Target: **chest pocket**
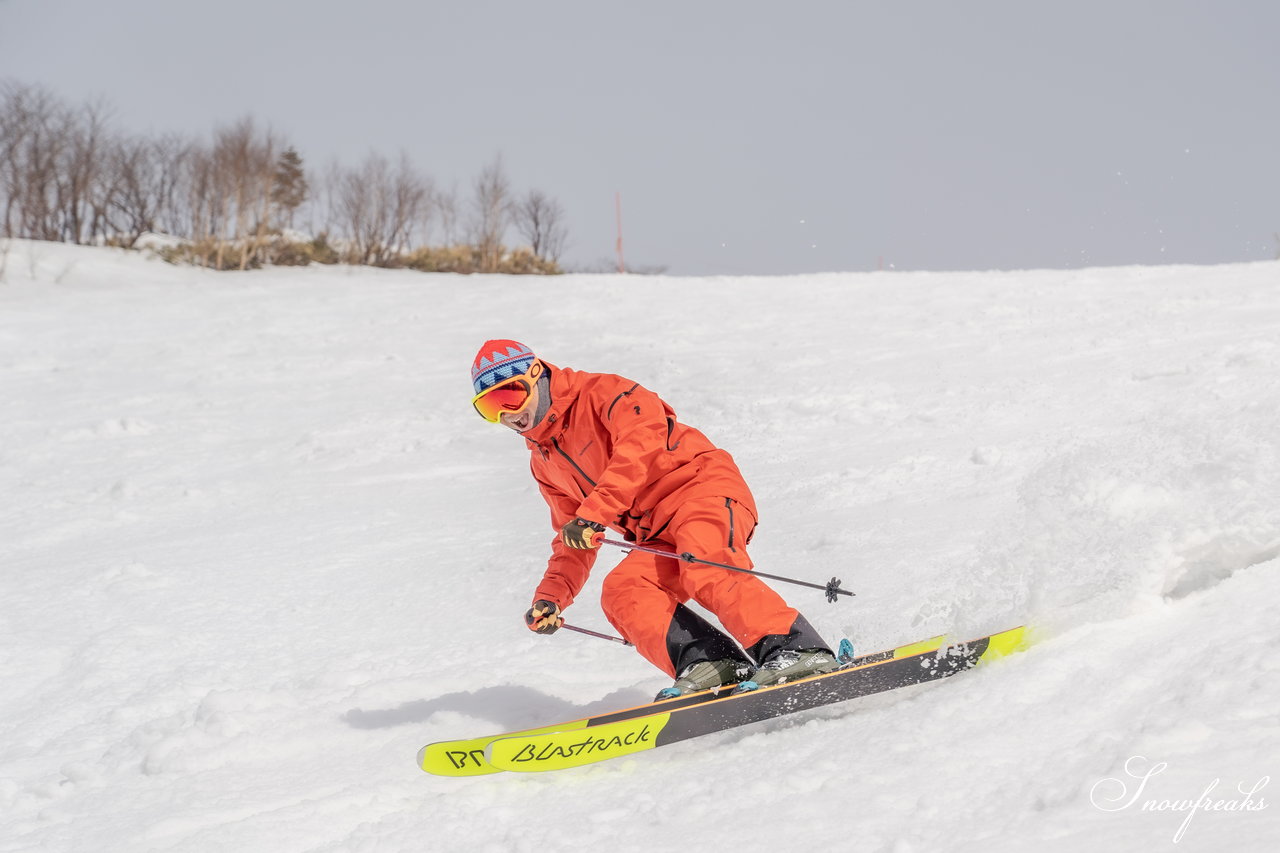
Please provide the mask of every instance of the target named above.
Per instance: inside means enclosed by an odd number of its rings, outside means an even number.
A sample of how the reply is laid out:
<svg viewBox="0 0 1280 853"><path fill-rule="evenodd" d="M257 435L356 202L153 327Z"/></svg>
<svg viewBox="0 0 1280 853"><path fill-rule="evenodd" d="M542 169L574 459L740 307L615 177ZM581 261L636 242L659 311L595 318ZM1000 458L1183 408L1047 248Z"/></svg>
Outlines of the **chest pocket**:
<svg viewBox="0 0 1280 853"><path fill-rule="evenodd" d="M571 486L562 490L569 494L579 493L584 497L596 486L598 479L606 467L609 451L600 438L593 438L576 447L571 443L563 443L558 439L552 439L552 451L548 456L548 463L554 467L561 476L557 479L565 486Z"/></svg>

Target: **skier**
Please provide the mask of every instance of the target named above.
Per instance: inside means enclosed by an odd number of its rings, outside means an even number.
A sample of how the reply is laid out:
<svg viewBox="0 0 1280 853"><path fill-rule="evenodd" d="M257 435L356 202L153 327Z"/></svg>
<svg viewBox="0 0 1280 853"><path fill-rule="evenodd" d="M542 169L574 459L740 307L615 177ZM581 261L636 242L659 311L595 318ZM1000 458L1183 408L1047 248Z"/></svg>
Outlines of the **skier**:
<svg viewBox="0 0 1280 853"><path fill-rule="evenodd" d="M541 634L554 634L587 578L599 551L594 537L609 527L640 544L674 547L674 552L746 569L753 567L746 550L757 522L756 504L733 459L697 430L678 422L671 408L654 393L621 376L561 369L537 357L529 347L511 340L487 340L472 365L473 405L483 418L521 433L531 452L531 471L550 510L555 534L548 566L524 617L529 629ZM676 680L658 699L720 687L749 678L761 687L836 669L838 664L830 649L807 620L757 576L632 550L602 582L601 605L609 621L645 658ZM717 617L730 637L684 605L691 598Z"/></svg>

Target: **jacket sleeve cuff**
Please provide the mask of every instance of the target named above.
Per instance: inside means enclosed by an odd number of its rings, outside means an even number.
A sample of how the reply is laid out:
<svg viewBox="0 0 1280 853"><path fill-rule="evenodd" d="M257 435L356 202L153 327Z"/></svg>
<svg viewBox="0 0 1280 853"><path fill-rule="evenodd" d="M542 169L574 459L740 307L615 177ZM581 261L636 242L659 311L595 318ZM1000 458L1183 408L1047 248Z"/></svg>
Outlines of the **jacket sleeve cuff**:
<svg viewBox="0 0 1280 853"><path fill-rule="evenodd" d="M607 527L617 522L620 512L607 506L597 495L592 494L578 507L577 514L582 519L599 523Z"/></svg>
<svg viewBox="0 0 1280 853"><path fill-rule="evenodd" d="M574 596L566 583L559 579L552 579L544 578L535 591L532 601L547 600L557 605L561 611L566 610L573 602Z"/></svg>

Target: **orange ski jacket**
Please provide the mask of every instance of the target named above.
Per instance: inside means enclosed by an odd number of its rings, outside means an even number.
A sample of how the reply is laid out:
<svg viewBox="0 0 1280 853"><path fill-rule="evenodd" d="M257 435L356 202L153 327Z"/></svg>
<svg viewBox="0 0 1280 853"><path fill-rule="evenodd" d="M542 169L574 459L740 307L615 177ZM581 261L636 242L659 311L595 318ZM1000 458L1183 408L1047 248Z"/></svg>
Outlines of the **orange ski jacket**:
<svg viewBox="0 0 1280 853"><path fill-rule="evenodd" d="M568 608L585 583L599 551L570 549L559 539L562 526L577 516L620 531L628 541L662 543L664 530L683 501L701 497L728 497L753 516L742 528L750 531L758 515L754 500L729 452L717 448L702 432L680 423L669 405L636 382L617 375L583 372L544 363L550 374L551 404L541 423L523 434L531 452L531 471L549 508L555 535L547 568L534 596Z"/></svg>

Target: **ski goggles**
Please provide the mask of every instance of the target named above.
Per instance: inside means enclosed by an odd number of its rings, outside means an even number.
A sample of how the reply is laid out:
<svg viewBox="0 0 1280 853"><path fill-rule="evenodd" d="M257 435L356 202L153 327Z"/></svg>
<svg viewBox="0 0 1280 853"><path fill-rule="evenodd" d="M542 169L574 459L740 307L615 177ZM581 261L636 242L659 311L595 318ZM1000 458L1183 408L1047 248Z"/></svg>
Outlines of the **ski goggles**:
<svg viewBox="0 0 1280 853"><path fill-rule="evenodd" d="M515 415L521 413L529 404L532 398L532 384L542 372L541 362L534 361L528 373L488 389L475 396L472 401L473 407L487 421L499 424L501 415L505 413Z"/></svg>

